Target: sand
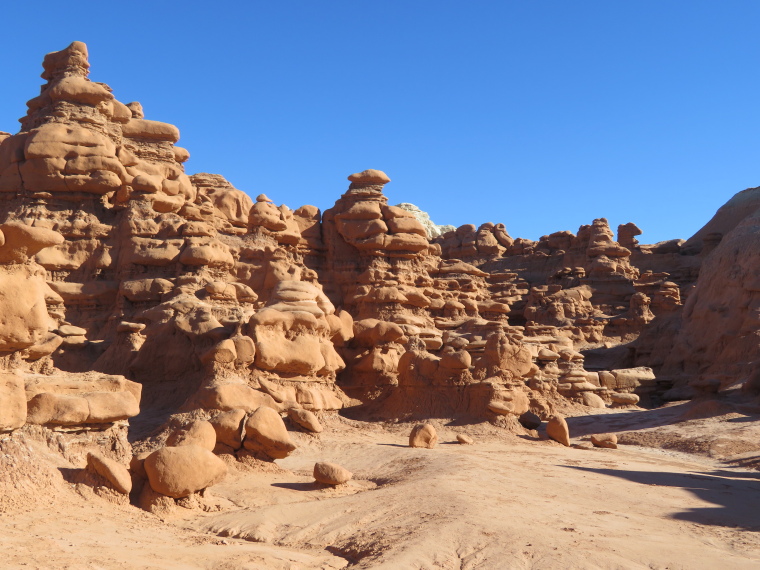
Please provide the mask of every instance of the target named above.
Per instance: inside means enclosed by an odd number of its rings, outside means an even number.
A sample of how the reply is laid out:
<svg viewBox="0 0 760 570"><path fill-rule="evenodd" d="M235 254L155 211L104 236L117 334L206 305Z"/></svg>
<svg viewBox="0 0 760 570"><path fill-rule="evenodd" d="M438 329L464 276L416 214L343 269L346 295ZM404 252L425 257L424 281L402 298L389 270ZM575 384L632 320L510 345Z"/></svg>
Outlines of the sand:
<svg viewBox="0 0 760 570"><path fill-rule="evenodd" d="M637 428L636 434L662 431L661 422L671 422L685 411L677 406L658 410L569 418L576 448L528 435L508 434L488 424L455 426L435 421L441 443L433 450L406 447L410 424L372 424L335 418L319 436L294 434L300 449L275 467L235 467L225 481L209 490L221 511L179 510L164 521L128 505L118 505L64 483L46 503L0 514L0 565L5 568L211 568L215 569L408 568L557 568L760 568L760 473L736 465L731 456L718 459L709 453L689 454L662 446L621 445L619 449L585 449L589 427ZM744 422L730 416L666 424L669 431L680 429L683 442L699 431L703 440L730 439L737 429L745 440L757 440L757 418L744 416ZM315 461L334 461L354 472L354 479L335 489L316 484L310 475ZM475 445L456 444L458 432L472 436ZM741 451L741 457L759 453Z"/></svg>

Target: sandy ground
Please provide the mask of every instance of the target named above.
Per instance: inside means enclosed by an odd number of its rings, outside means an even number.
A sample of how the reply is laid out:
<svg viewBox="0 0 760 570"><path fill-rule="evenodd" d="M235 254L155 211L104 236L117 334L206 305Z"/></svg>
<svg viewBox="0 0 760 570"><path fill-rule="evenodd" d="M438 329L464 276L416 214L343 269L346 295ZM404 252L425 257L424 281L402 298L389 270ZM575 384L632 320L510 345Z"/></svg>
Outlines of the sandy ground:
<svg viewBox="0 0 760 570"><path fill-rule="evenodd" d="M179 509L177 515L165 521L127 505L115 505L95 496L83 496L64 487L42 505L0 515L0 568L207 568L212 569L411 568L469 569L480 568L648 568L677 569L760 568L760 473L737 465L750 463L760 452L745 450L753 441L760 443L757 418L727 416L672 424L685 410L675 407L652 411L569 418L575 444L583 445L588 433L629 430L620 438L647 439L656 448L622 444L618 450L569 448L530 436L504 433L489 425L454 426L435 421L441 442L434 450L406 448L409 424L368 424L341 419L333 421L321 435L294 434L300 449L273 469L234 468L225 481L210 490L225 508L219 512ZM315 460L336 461L355 473L353 481L334 489L317 486L310 475ZM477 442L472 446L455 444L456 433L469 433ZM713 442L697 446L700 455L681 453L679 446L691 451L689 441ZM670 430L679 437L655 435Z"/></svg>

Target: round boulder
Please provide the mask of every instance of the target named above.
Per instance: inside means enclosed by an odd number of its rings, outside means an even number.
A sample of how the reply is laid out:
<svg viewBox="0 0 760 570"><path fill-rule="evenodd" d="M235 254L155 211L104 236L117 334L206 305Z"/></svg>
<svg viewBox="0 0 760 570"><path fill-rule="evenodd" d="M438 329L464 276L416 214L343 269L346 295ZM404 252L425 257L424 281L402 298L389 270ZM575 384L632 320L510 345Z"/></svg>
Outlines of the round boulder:
<svg viewBox="0 0 760 570"><path fill-rule="evenodd" d="M282 419L277 411L265 406L261 406L246 420L244 447L249 450L262 453L272 459L281 459L287 457L296 447L292 442Z"/></svg>
<svg viewBox="0 0 760 570"><path fill-rule="evenodd" d="M351 472L339 465L329 462L317 462L314 467L313 476L317 482L329 485L339 485L344 483L351 479L353 475Z"/></svg>
<svg viewBox="0 0 760 570"><path fill-rule="evenodd" d="M190 444L177 447L165 447L154 452L145 459L144 466L151 488L157 492L173 498L182 498L215 484L223 479L227 472L227 465L209 450L197 445Z"/></svg>
<svg viewBox="0 0 760 570"><path fill-rule="evenodd" d="M434 448L438 441L437 433L434 427L430 424L418 424L413 428L409 438L409 447L427 448L430 449Z"/></svg>

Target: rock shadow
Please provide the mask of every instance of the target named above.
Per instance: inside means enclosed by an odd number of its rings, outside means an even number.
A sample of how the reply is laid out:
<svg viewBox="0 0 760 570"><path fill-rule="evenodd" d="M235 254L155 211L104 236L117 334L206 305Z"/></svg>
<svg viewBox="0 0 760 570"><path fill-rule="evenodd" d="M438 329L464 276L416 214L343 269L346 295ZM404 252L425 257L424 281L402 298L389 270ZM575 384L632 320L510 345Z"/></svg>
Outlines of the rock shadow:
<svg viewBox="0 0 760 570"><path fill-rule="evenodd" d="M723 471L682 473L637 471L564 465L565 468L622 478L642 485L680 488L690 492L700 499L716 505L712 507L695 507L669 515L672 519L686 521L704 525L737 528L753 531L760 531L760 519L757 515L760 504L760 486L754 477L741 473Z"/></svg>

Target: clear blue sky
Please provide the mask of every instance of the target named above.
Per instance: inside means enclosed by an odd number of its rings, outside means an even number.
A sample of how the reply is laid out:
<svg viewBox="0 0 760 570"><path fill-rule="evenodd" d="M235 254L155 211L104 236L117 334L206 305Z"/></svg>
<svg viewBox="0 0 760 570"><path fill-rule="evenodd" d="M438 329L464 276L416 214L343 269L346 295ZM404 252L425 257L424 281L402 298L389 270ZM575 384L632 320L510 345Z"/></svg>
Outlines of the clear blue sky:
<svg viewBox="0 0 760 570"><path fill-rule="evenodd" d="M27 100L39 93L42 56L80 39L90 46L91 79L108 83L120 101L142 101L148 118L177 124L191 156L187 172L218 172L252 196L262 192L293 208L308 202L326 210L347 187L346 175L368 168L385 170L393 181L385 188L391 202L411 201L429 212L437 224L503 222L513 237L535 238L559 230L571 230L598 217L607 217L613 227L633 220L643 229L642 243L691 236L734 192L760 184L760 1L564 0L478 1L386 0L316 1L52 2L4 3L0 68L0 130L16 132Z"/></svg>

